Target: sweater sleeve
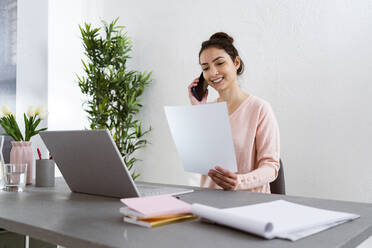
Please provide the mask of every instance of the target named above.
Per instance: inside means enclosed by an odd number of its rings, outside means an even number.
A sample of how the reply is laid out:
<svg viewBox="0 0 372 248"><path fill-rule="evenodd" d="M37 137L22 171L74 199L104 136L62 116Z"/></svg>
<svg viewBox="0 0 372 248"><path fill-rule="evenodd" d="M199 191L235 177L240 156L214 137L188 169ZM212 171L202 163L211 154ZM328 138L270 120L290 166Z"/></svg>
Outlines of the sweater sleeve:
<svg viewBox="0 0 372 248"><path fill-rule="evenodd" d="M238 181L237 190L242 190L253 189L264 185L274 181L278 174L279 169L280 147L279 129L277 121L270 105L265 102L260 109L258 120L255 140L256 152L256 160L255 169L245 174L238 174Z"/></svg>

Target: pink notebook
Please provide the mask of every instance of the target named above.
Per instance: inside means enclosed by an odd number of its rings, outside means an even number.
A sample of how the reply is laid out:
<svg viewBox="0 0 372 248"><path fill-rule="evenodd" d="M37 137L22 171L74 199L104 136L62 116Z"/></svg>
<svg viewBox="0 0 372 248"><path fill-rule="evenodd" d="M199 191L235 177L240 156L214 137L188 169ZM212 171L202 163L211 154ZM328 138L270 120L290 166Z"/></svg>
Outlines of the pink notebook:
<svg viewBox="0 0 372 248"><path fill-rule="evenodd" d="M162 195L158 196L142 197L128 198L124 198L120 200L131 209L139 213L140 213L141 217L147 218L150 217L166 215L173 215L180 214L191 213L191 205L187 203L177 199L169 195Z"/></svg>

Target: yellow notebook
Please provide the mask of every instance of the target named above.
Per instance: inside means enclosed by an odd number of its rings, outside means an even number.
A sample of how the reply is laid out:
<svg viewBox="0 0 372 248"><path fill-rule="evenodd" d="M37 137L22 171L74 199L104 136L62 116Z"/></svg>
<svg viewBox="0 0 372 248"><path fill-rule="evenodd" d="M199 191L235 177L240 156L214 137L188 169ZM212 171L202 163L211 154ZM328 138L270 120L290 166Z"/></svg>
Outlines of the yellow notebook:
<svg viewBox="0 0 372 248"><path fill-rule="evenodd" d="M132 223L135 224L146 227L154 227L163 225L183 220L196 218L198 217L192 214L182 214L184 215L163 216L147 218L138 218L129 216L125 216L124 218L124 222Z"/></svg>

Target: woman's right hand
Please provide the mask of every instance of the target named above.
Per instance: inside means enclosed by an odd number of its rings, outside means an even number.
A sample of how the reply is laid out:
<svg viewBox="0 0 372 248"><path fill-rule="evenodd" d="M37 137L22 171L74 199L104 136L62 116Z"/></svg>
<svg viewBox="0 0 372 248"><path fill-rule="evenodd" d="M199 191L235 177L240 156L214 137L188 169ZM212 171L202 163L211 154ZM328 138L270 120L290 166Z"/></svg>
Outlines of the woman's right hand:
<svg viewBox="0 0 372 248"><path fill-rule="evenodd" d="M208 88L206 91L201 101L198 101L195 97L192 91L192 87L198 86L197 85L198 81L199 83L199 78L195 78L192 83L188 86L189 99L191 104L193 105L206 104L207 100L208 92Z"/></svg>

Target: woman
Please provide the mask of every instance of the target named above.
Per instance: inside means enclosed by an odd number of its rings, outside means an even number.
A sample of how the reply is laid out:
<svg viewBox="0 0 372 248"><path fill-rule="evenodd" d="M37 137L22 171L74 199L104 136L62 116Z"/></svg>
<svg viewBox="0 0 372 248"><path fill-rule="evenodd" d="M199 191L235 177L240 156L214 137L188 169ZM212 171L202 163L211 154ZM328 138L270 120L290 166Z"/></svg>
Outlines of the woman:
<svg viewBox="0 0 372 248"><path fill-rule="evenodd" d="M218 92L219 96L216 101L219 102L226 102L228 110L233 140L236 156L238 172L232 172L223 168L223 165L218 165L213 169L209 170L208 175L202 175L201 182L202 187L216 188L228 190L244 190L267 193L271 193L269 183L273 181L277 176L279 168L279 154L280 150L279 137L279 130L277 122L269 103L261 99L243 91L238 84L237 77L243 73L244 69L244 65L236 49L233 44L233 39L225 33L219 32L211 36L209 40L203 42L199 55L199 62L203 71L203 75L207 83ZM208 89L200 102L193 96L192 87L197 85L199 78L196 78L188 87L189 96L191 104L195 105L207 103Z"/></svg>

